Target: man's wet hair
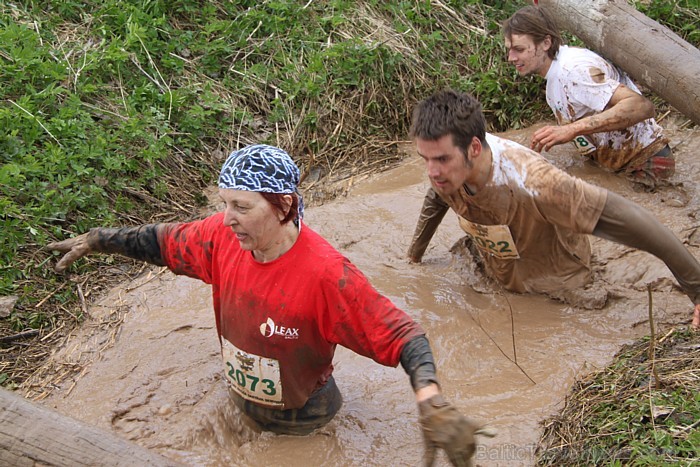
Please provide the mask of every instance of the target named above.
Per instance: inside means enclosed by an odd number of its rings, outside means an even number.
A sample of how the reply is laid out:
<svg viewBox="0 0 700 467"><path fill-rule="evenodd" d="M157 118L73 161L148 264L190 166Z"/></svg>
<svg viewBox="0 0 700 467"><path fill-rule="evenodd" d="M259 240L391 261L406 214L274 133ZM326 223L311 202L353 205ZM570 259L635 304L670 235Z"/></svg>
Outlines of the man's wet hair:
<svg viewBox="0 0 700 467"><path fill-rule="evenodd" d="M541 7L535 5L523 7L502 23L503 36L511 41L513 34L524 35L528 35L532 37L535 44L540 44L548 36L550 36L552 44L547 53L549 58L553 60L557 55L559 48L562 44L562 38L558 28L553 19L546 10Z"/></svg>
<svg viewBox="0 0 700 467"><path fill-rule="evenodd" d="M453 138L453 144L461 149L465 154L474 136L478 137L481 142L485 144L486 126L485 120L480 102L469 94L448 89L438 92L418 103L413 112L413 119L410 131L411 138L435 141L446 135L451 134Z"/></svg>

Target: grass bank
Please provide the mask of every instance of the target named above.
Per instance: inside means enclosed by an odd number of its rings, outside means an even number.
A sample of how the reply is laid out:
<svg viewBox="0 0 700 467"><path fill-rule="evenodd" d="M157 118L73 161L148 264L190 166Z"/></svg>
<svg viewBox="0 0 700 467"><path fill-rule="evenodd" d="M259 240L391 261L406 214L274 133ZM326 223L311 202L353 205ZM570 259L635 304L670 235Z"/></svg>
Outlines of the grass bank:
<svg viewBox="0 0 700 467"><path fill-rule="evenodd" d="M545 428L537 455L537 464L551 466L569 465L642 466L691 466L700 463L700 337L700 333L682 329L671 329L657 337L643 339L621 349L610 366L586 377L576 383L567 398L565 407L560 414L544 422Z"/></svg>

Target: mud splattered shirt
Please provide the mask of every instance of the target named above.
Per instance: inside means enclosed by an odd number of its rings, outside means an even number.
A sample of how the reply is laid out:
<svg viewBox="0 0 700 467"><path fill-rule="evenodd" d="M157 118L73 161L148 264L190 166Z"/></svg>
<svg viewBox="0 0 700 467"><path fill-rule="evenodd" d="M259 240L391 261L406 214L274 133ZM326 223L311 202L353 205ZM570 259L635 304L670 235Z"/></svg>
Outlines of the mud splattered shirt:
<svg viewBox="0 0 700 467"><path fill-rule="evenodd" d="M560 125L564 125L603 111L609 102L619 85L623 84L635 92L641 92L626 74L590 50L576 47L561 46L546 75L546 99ZM624 130L595 133L581 138L588 138L575 146L584 153L591 143L597 149L587 154L601 166L614 170L630 169L639 166L663 148L669 142L663 135L662 129L654 119L647 119Z"/></svg>
<svg viewBox="0 0 700 467"><path fill-rule="evenodd" d="M487 247L482 255L487 272L507 289L517 292L546 292L580 287L590 280L590 243L586 234L592 233L605 206L607 192L602 188L589 184L558 169L537 153L514 142L487 134L487 142L492 152L493 161L490 179L478 193L472 194L464 187L449 198L441 199L431 189L426 198L411 249L422 254L447 208L452 208L459 216L484 229L493 226L507 226L519 258L504 258L496 254L489 254Z"/></svg>
<svg viewBox="0 0 700 467"><path fill-rule="evenodd" d="M211 285L217 328L223 348L229 343L244 352L278 362L281 379L282 406L260 404L286 409L303 407L312 392L326 383L333 370L332 360L337 343L384 365L397 367L404 344L415 337L425 334L421 327L388 299L377 292L361 272L325 240L306 225L301 229L298 239L290 250L276 260L266 263L257 262L250 251L243 250L231 229L223 225L223 214L219 213L203 220L184 224L169 224L160 232L159 241L164 261L173 272L199 279ZM261 382L255 382L267 395L278 387L263 387ZM239 382L251 388L253 381L239 378ZM235 375L228 380L236 385Z"/></svg>

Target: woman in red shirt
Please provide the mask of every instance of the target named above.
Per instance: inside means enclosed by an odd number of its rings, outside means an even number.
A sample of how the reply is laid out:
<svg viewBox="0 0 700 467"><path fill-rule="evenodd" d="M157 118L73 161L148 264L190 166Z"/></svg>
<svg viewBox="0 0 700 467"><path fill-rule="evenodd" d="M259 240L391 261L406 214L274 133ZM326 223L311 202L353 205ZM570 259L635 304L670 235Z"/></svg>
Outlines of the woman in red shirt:
<svg viewBox="0 0 700 467"><path fill-rule="evenodd" d="M396 367L400 362L410 378L418 402L428 459L431 463L437 448L445 449L451 461L459 466L469 461L475 449L474 435L483 432L443 399L438 386L432 353L423 328L376 290L352 263L303 222L303 201L297 190L300 172L286 151L271 146L255 145L233 152L225 162L219 178L219 194L225 204L225 211L190 223L153 224L121 229L96 228L78 237L50 244L49 248L67 253L55 267L60 272L89 252L117 253L158 265L211 284L217 329L221 346L222 365L234 403L263 429L284 434L306 434L330 421L342 405L342 398L332 376L335 346L342 345L381 364Z"/></svg>

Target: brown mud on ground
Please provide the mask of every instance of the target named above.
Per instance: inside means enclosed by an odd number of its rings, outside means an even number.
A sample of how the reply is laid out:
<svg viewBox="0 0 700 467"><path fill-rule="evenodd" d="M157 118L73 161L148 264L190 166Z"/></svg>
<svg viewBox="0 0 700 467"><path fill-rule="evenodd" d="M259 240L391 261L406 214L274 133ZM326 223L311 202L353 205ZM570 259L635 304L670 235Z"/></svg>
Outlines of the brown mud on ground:
<svg viewBox="0 0 700 467"><path fill-rule="evenodd" d="M480 282L462 256L449 250L463 235L452 212L446 216L420 265L409 265L404 258L428 183L420 160L414 155L398 167L355 184L347 197L308 209L305 220L362 269L374 285L423 325L433 346L444 394L464 413L499 430L496 438L484 440L475 457L479 465L533 465L533 452L541 432L540 421L559 410L574 379L608 363L620 346L648 333L647 284L652 283L656 325L690 323L692 303L676 288L670 272L655 257L601 240L592 239L599 280L615 296L602 311L569 306L541 296L506 294ZM110 431L188 465L288 465L419 465L423 449L416 408L408 379L401 368L386 368L339 347L336 357L336 381L345 399L341 411L328 426L304 438L258 433L239 419L238 413L227 401L208 285L154 268L136 280L114 290L89 310L91 317L62 350L56 353L46 371L57 371L72 365L83 368L79 377L65 381L45 394L28 394L50 408ZM633 190L629 182L582 161L568 146L560 146L546 156L558 166L578 176L615 191L647 207L686 242L695 256L700 257L698 182L700 130L679 128L677 122L663 121L678 158L678 171L673 181L683 186L661 189L656 194ZM525 143L534 128L505 135Z"/></svg>

